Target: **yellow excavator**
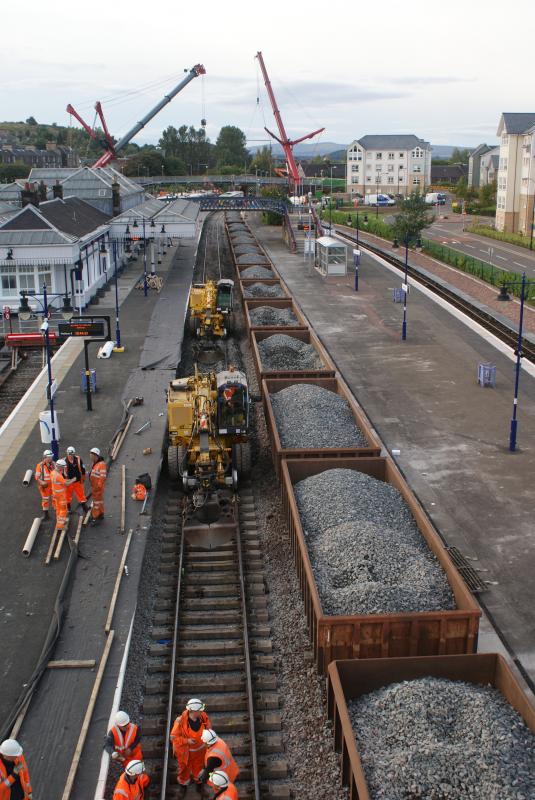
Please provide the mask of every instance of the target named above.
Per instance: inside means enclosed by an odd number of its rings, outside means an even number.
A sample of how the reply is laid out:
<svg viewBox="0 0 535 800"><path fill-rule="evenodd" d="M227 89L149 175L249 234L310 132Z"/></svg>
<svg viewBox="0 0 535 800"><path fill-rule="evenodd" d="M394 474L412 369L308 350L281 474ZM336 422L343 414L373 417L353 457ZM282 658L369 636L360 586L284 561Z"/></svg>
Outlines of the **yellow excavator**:
<svg viewBox="0 0 535 800"><path fill-rule="evenodd" d="M191 333L198 339L211 341L228 337L232 331L233 293L234 282L230 279L222 279L216 282L210 280L203 284L193 284L189 296L190 327Z"/></svg>
<svg viewBox="0 0 535 800"><path fill-rule="evenodd" d="M167 392L168 430L168 450L167 459L169 475L174 479L181 480L185 491L193 495L193 501L197 508L219 502L217 495L220 490L236 491L239 480L247 476L251 467L250 444L248 438L250 406L250 398L245 374L233 368L218 372L200 373L195 365L195 372L193 376L171 380Z"/></svg>

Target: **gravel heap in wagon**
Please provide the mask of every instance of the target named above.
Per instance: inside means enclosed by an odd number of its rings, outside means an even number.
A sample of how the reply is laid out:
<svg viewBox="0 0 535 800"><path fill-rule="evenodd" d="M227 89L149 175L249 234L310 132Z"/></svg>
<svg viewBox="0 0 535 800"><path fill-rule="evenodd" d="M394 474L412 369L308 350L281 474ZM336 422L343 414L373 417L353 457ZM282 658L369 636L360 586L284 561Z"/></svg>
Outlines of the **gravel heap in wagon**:
<svg viewBox="0 0 535 800"><path fill-rule="evenodd" d="M263 370L283 371L298 370L318 370L323 368L321 358L313 346L299 339L282 334L275 334L258 342L258 348Z"/></svg>
<svg viewBox="0 0 535 800"><path fill-rule="evenodd" d="M261 297L270 297L274 298L286 296L282 288L279 284L269 284L255 283L244 287L244 296L248 298Z"/></svg>
<svg viewBox="0 0 535 800"><path fill-rule="evenodd" d="M259 306L249 310L249 314L252 324L256 326L277 327L284 327L299 326L299 321L291 308L279 308L271 306Z"/></svg>
<svg viewBox="0 0 535 800"><path fill-rule="evenodd" d="M264 278L271 279L275 277L275 276L272 270L262 266L251 266L241 271L240 276L241 279L255 279Z"/></svg>
<svg viewBox="0 0 535 800"><path fill-rule="evenodd" d="M429 677L389 685L351 702L348 708L371 797L375 800L405 800L412 797L427 800L529 800L535 797L535 736L524 723L521 717L495 688L462 682Z"/></svg>
<svg viewBox="0 0 535 800"><path fill-rule="evenodd" d="M294 488L314 574L324 613L342 615L420 612L456 609L455 600L445 574L420 532L409 508L396 488L369 475L351 469L332 469L299 481Z"/></svg>
<svg viewBox="0 0 535 800"><path fill-rule="evenodd" d="M360 429L356 424L347 400L336 393L315 385L304 384L295 384L270 395L271 402L282 446L286 448L339 448L366 447L368 443Z"/></svg>

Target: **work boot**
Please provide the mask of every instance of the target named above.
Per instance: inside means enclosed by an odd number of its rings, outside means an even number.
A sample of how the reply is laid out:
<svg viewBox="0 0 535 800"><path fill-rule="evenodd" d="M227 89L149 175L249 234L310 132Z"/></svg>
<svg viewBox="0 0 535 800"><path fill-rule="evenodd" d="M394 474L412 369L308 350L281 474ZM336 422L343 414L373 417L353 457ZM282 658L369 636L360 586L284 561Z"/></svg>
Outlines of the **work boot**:
<svg viewBox="0 0 535 800"><path fill-rule="evenodd" d="M204 800L208 800L212 795L211 791L207 785L203 784L201 788L201 799Z"/></svg>
<svg viewBox="0 0 535 800"><path fill-rule="evenodd" d="M83 512L86 513L89 511L89 505L85 501L82 505Z"/></svg>
<svg viewBox="0 0 535 800"><path fill-rule="evenodd" d="M185 797L187 792L187 786L179 784L178 787L177 797L181 799Z"/></svg>
<svg viewBox="0 0 535 800"><path fill-rule="evenodd" d="M49 518L49 512L48 510L44 510L43 517L44 520L48 520Z"/></svg>

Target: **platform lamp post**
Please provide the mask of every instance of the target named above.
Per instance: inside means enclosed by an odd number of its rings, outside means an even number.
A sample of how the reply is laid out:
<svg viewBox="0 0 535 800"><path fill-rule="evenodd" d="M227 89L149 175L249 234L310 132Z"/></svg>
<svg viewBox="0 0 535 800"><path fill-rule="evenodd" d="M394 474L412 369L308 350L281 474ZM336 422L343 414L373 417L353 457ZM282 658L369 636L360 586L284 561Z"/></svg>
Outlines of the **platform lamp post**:
<svg viewBox="0 0 535 800"><path fill-rule="evenodd" d="M114 350L121 351L123 350L121 343L120 321L119 316L119 305L118 282L117 247L117 241L113 240L111 244L113 249L115 289L115 304L116 326L116 342Z"/></svg>
<svg viewBox="0 0 535 800"><path fill-rule="evenodd" d="M415 235L406 234L404 238L405 253L404 266L404 282L402 287L403 295L403 311L402 334L402 339L404 342L407 338L407 308L408 292L409 288L408 283L408 252L410 243L414 236ZM420 237L418 236L416 243L416 249L421 251L422 245ZM392 246L396 250L399 246L398 238L394 238Z"/></svg>
<svg viewBox="0 0 535 800"><path fill-rule="evenodd" d="M515 352L516 359L515 364L514 396L513 401L513 411L510 426L509 449L512 453L516 451L518 421L517 417L519 388L522 353L524 306L528 289L535 286L535 281L531 280L527 280L525 271L520 281L510 281L506 279L503 283L500 290L500 294L497 299L502 301L510 299L508 291L512 286L520 286L520 306L519 323L517 345Z"/></svg>
<svg viewBox="0 0 535 800"><path fill-rule="evenodd" d="M63 301L63 306L61 312L64 319L69 320L73 317L74 311L68 294L51 294L47 292L46 281L43 285L43 301L41 302L34 292L23 290L20 292L21 300L18 312L19 318L23 320L29 320L32 315L32 310L28 301L28 296L32 296L40 305L43 313L43 322L41 329L45 337L45 350L47 365L48 379L47 396L50 414L51 432L51 447L55 461L59 456L59 445L56 436L56 423L52 385L53 381L52 372L50 344L49 325L48 317L51 305L48 301L49 297L62 297Z"/></svg>
<svg viewBox="0 0 535 800"><path fill-rule="evenodd" d="M143 252L144 274L144 282L143 286L144 290L144 295L146 298L148 293L147 274L147 264L146 249L145 226L145 220L144 216L142 220L143 240ZM132 227L136 230L139 226L137 220L135 218Z"/></svg>

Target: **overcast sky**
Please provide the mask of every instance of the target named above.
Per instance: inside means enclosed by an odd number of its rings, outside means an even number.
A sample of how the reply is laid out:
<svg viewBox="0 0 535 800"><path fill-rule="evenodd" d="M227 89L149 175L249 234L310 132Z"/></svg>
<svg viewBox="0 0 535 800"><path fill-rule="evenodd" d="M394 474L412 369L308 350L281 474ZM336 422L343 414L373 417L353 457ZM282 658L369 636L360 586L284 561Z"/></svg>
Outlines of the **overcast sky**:
<svg viewBox="0 0 535 800"><path fill-rule="evenodd" d="M206 66L207 76L194 80L134 141L155 143L166 125L199 124L205 114L208 134L214 141L221 125L232 124L243 128L252 146L267 137L262 127L275 128L273 116L254 54L262 50L289 136L296 137L324 125L323 141L346 143L372 133L413 133L436 144L469 145L494 141L501 111L533 111L531 48L535 17L534 0L510 0L508 4L478 0L416 0L404 4L398 0L302 3L274 0L268 3L212 0L92 0L83 4L69 0L26 0L22 3L2 3L2 47L0 51L0 120L19 121L33 115L40 122L70 123L65 108L70 101L92 125L94 101L102 100L110 130L119 137L183 77L183 70L199 62Z"/></svg>

